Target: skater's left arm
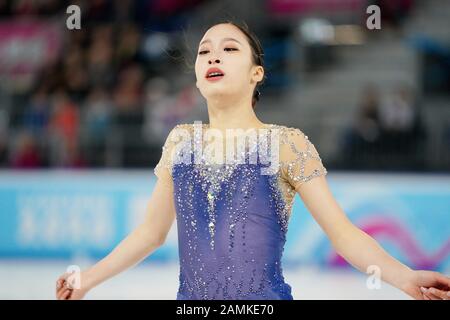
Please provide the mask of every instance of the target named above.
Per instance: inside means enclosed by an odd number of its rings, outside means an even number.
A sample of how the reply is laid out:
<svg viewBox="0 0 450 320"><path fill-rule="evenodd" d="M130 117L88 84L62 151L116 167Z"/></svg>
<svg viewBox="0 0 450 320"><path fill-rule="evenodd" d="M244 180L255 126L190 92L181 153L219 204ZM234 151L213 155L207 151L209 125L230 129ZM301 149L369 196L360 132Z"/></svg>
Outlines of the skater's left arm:
<svg viewBox="0 0 450 320"><path fill-rule="evenodd" d="M353 266L362 272L366 273L369 266L374 265L378 267L381 273L380 275L382 280L396 287L415 299L450 299L450 278L435 271L419 270L414 270L403 264L387 253L374 239L351 222L333 196L324 175L315 177L306 183L298 185L296 189L308 210L327 235L336 251Z"/></svg>

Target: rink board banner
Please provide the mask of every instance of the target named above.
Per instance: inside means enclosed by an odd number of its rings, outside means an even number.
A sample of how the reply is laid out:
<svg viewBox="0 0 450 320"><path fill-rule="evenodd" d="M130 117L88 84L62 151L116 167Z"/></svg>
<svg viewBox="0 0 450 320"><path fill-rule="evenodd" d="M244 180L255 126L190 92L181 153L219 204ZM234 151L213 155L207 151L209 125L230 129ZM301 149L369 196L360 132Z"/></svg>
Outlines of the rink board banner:
<svg viewBox="0 0 450 320"><path fill-rule="evenodd" d="M156 180L151 170L143 171L76 171L0 172L0 258L29 258L33 259L86 257L96 259L101 258L107 254L143 220L147 204ZM374 238L393 256L412 267L442 271L450 269L450 175L434 175L335 173L330 172L327 179L334 196L352 222ZM345 267L349 266L333 249L326 235L307 210L301 199L297 194L289 227L283 259L285 267L312 264L328 267ZM177 231L175 222L169 233L166 243L146 259L150 261L176 262L178 258Z"/></svg>

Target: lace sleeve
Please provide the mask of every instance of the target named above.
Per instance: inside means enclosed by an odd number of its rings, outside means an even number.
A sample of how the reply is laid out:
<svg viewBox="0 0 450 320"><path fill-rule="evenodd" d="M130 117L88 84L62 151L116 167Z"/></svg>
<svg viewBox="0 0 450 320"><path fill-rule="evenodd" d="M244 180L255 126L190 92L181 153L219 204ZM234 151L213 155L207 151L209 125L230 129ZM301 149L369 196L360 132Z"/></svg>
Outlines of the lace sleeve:
<svg viewBox="0 0 450 320"><path fill-rule="evenodd" d="M172 179L173 168L174 164L178 163L181 161L188 161L187 156L189 159L189 153L190 149L183 149L191 144L191 139L192 125L188 124L178 124L170 131L162 147L162 151L161 156L159 161L154 168L153 172L158 178L167 177Z"/></svg>
<svg viewBox="0 0 450 320"><path fill-rule="evenodd" d="M281 137L281 148L280 146L281 157L280 161L281 165L282 173L285 178L294 189L299 190L300 186L314 178L319 176L326 175L327 171L323 164L318 152L314 145L300 129L294 128L288 128Z"/></svg>
<svg viewBox="0 0 450 320"><path fill-rule="evenodd" d="M162 178L164 176L172 178L172 152L174 144L173 138L174 132L177 127L174 127L169 133L161 149L162 150L160 159L154 168L153 172L158 178Z"/></svg>

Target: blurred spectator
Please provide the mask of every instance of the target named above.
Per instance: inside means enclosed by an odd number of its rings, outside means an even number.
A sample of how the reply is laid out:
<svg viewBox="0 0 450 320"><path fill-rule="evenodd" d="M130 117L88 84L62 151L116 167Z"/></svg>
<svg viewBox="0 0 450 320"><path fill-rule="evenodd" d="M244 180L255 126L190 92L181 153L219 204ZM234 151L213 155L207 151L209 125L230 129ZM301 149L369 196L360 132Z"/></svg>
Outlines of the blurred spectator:
<svg viewBox="0 0 450 320"><path fill-rule="evenodd" d="M77 66L79 67L74 67L66 68L64 72L65 83L67 86L67 93L71 99L78 103L82 101L88 92L89 84L88 74L82 66Z"/></svg>
<svg viewBox="0 0 450 320"><path fill-rule="evenodd" d="M166 115L170 110L169 109L170 104L173 103L169 93L169 84L167 80L161 77L156 77L148 80L146 84L145 93L145 106L144 113L145 117L143 131L146 141L150 143L161 143L168 132L170 124L165 123Z"/></svg>
<svg viewBox="0 0 450 320"><path fill-rule="evenodd" d="M139 112L141 108L141 102L143 86L144 77L142 68L138 64L134 64L129 66L120 72L117 85L114 92L114 98L116 109L118 115L125 115Z"/></svg>
<svg viewBox="0 0 450 320"><path fill-rule="evenodd" d="M364 90L358 112L355 121L354 127L356 135L360 137L360 139L369 143L375 142L378 138L380 133L380 129L379 108L380 103L379 92L376 86L372 85L368 85Z"/></svg>
<svg viewBox="0 0 450 320"><path fill-rule="evenodd" d="M122 70L119 75L118 82L113 94L115 135L117 135L120 142L119 148L121 153L124 166L135 165L135 156L139 151L142 146L142 141L141 128L143 124L143 110L142 106L144 74L141 66L137 64L133 64Z"/></svg>
<svg viewBox="0 0 450 320"><path fill-rule="evenodd" d="M350 161L353 163L346 163L354 168L358 160L362 164L367 162L378 150L380 135L380 120L379 116L380 100L380 95L378 89L375 85L369 84L363 90L360 103L356 112L352 125L346 133L344 137L344 151L345 157L344 161L348 162Z"/></svg>
<svg viewBox="0 0 450 320"><path fill-rule="evenodd" d="M447 124L446 128L444 129L443 136L443 141L444 141L443 145L445 149L444 150L444 154L446 155L446 159L445 161L446 165L446 169L450 169L450 124Z"/></svg>
<svg viewBox="0 0 450 320"><path fill-rule="evenodd" d="M386 23L386 24L396 28L400 27L403 23L405 19L410 13L414 6L414 0L373 0L368 2L379 6L380 8L382 23Z"/></svg>
<svg viewBox="0 0 450 320"><path fill-rule="evenodd" d="M97 86L110 87L114 80L114 73L115 71L112 64L114 51L113 53L112 43L108 39L108 37L104 39L100 37L94 37L92 42L89 48L88 55L88 68L90 83L91 86Z"/></svg>
<svg viewBox="0 0 450 320"><path fill-rule="evenodd" d="M110 21L112 16L113 8L112 1L108 0L90 0L86 2L87 6L86 15L86 20L90 22L96 22L94 23Z"/></svg>
<svg viewBox="0 0 450 320"><path fill-rule="evenodd" d="M51 107L48 95L45 88L42 85L37 91L31 98L30 104L26 109L23 116L23 125L25 129L26 129L36 136L39 136L44 134L48 124L49 120L50 111Z"/></svg>
<svg viewBox="0 0 450 320"><path fill-rule="evenodd" d="M72 156L77 155L74 148L77 148L78 144L79 117L78 108L70 99L63 89L59 89L55 96L52 113L50 121L50 138L51 160L51 164L57 166L71 166L75 160Z"/></svg>
<svg viewBox="0 0 450 320"><path fill-rule="evenodd" d="M90 28L81 28L83 29L78 29L72 30L64 35L67 35L66 42L67 40L67 46L74 48L77 47L84 49L87 47L88 43L88 39Z"/></svg>
<svg viewBox="0 0 450 320"><path fill-rule="evenodd" d="M41 157L38 150L34 136L31 132L24 130L19 132L15 138L14 144L12 148L11 156L10 161L10 166L14 168L21 169L37 168L42 166Z"/></svg>
<svg viewBox="0 0 450 320"><path fill-rule="evenodd" d="M8 128L9 124L9 115L6 109L0 108L0 165L3 165L7 163L8 144L9 132Z"/></svg>
<svg viewBox="0 0 450 320"><path fill-rule="evenodd" d="M84 65L85 61L85 54L82 47L78 44L76 43L72 43L66 48L66 53L63 58L63 67L66 68L76 68L81 67Z"/></svg>
<svg viewBox="0 0 450 320"><path fill-rule="evenodd" d="M188 83L181 88L177 94L176 98L176 103L173 109L173 115L178 119L177 122L189 122L188 118L195 117L193 118L198 120L199 114L195 114L200 110L205 111L204 107L205 107L203 98L200 94L198 88L192 83Z"/></svg>
<svg viewBox="0 0 450 320"><path fill-rule="evenodd" d="M135 9L136 1L132 0L114 0L114 13L115 21L119 24L129 23L130 21L134 20L135 16Z"/></svg>
<svg viewBox="0 0 450 320"><path fill-rule="evenodd" d="M111 102L106 91L100 87L95 87L88 97L86 105L84 106L85 112L84 123L88 134L90 138L94 141L99 141L104 140L108 132L111 120Z"/></svg>
<svg viewBox="0 0 450 320"><path fill-rule="evenodd" d="M172 95L169 91L169 82L163 78L157 77L148 81L146 85L145 118L145 123L143 130L146 140L151 143L159 143L163 142L169 131L176 124L182 122L189 122L189 116L198 120L200 116L201 111L204 111L203 99L195 85L189 84L184 87L177 93Z"/></svg>
<svg viewBox="0 0 450 320"><path fill-rule="evenodd" d="M406 86L399 86L394 89L381 106L380 113L380 120L382 132L382 141L383 149L391 154L407 156L417 151L418 141L423 135L423 125L418 106L413 93L411 89Z"/></svg>
<svg viewBox="0 0 450 320"><path fill-rule="evenodd" d="M116 59L118 63L118 68L122 67L130 62L144 62L143 58L140 52L141 34L135 25L131 24L127 24L120 30L116 52Z"/></svg>
<svg viewBox="0 0 450 320"><path fill-rule="evenodd" d="M103 42L107 44L112 45L112 44L114 40L114 27L112 23L103 23L97 25L93 27L91 39L93 43L99 42Z"/></svg>
<svg viewBox="0 0 450 320"><path fill-rule="evenodd" d="M67 6L64 2L66 1L56 0L47 0L43 1L34 1L35 5L38 5L38 13L41 15L47 15L47 16L56 14L67 7Z"/></svg>
<svg viewBox="0 0 450 320"><path fill-rule="evenodd" d="M387 132L405 132L409 131L413 128L414 124L416 111L412 95L408 89L403 87L394 89L392 93L385 100L380 111L380 116L382 128Z"/></svg>
<svg viewBox="0 0 450 320"><path fill-rule="evenodd" d="M65 1L57 0L47 0L43 1L27 0L17 0L13 1L9 0L2 0L0 3L0 11L3 15L4 12L16 15L41 15L45 16L54 15L61 11L66 5Z"/></svg>
<svg viewBox="0 0 450 320"><path fill-rule="evenodd" d="M96 166L100 166L104 163L106 148L106 141L111 125L111 113L112 104L106 91L100 87L95 87L88 96L86 105L84 107L84 114L83 121L85 128L82 142L89 165Z"/></svg>

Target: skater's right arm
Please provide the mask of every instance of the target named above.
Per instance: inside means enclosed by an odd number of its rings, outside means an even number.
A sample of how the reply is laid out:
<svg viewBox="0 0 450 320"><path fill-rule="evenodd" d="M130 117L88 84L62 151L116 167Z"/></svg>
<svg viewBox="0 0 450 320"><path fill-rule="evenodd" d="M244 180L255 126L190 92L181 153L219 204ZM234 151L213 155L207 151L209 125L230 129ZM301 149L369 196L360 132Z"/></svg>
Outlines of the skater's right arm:
<svg viewBox="0 0 450 320"><path fill-rule="evenodd" d="M69 284L68 278L71 274L65 273L58 279L57 288L57 298L61 299L74 298L72 299L82 298L86 292L108 279L136 264L142 260L163 244L174 220L175 214L171 185L162 179L158 179L147 206L146 216L144 221L137 227L123 240L115 247L111 253L94 265L80 274L81 286L80 290L72 290L73 285Z"/></svg>
<svg viewBox="0 0 450 320"><path fill-rule="evenodd" d="M61 276L58 280L56 294L57 298L62 300L69 299L81 299L88 291L106 280L136 264L142 260L163 244L175 218L175 211L173 193L173 183L170 168L167 162L167 157L169 150L167 142L161 159L154 171L157 177L155 186L147 205L146 215L144 221L113 249L111 253L94 265L81 273L81 287L76 290L70 280L70 274L66 273Z"/></svg>

